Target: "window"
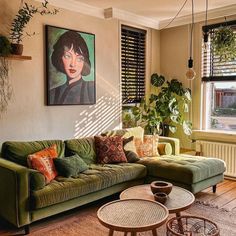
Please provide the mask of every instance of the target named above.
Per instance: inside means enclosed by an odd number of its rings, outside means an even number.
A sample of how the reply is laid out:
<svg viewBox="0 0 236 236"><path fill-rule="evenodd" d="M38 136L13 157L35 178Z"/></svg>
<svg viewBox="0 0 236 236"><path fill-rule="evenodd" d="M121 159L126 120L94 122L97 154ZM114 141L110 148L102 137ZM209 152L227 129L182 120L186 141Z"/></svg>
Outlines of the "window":
<svg viewBox="0 0 236 236"><path fill-rule="evenodd" d="M204 113L205 119L204 125L206 129L236 131L236 58L228 62L226 59L221 59L211 48L211 41L214 34L218 27L225 23L220 24L212 25L203 28L203 30L208 30L209 34L209 48L203 48L202 57L202 79L204 87L204 91L205 111ZM231 27L236 35L236 21L231 22L227 22L227 25Z"/></svg>
<svg viewBox="0 0 236 236"><path fill-rule="evenodd" d="M146 37L146 31L144 30L122 25L121 28L121 68L122 90L122 103L125 104L139 103L141 100L141 98L145 96L145 61L146 55L145 57Z"/></svg>

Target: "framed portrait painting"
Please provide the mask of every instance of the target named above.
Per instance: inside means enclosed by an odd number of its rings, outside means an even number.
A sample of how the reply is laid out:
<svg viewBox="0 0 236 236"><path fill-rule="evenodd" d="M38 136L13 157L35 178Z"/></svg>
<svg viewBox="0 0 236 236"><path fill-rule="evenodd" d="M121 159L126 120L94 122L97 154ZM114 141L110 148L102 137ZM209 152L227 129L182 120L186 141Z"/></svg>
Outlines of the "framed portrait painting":
<svg viewBox="0 0 236 236"><path fill-rule="evenodd" d="M95 35L93 34L46 25L46 57L47 65L46 69L47 79L47 105L88 105L96 103L95 67Z"/></svg>

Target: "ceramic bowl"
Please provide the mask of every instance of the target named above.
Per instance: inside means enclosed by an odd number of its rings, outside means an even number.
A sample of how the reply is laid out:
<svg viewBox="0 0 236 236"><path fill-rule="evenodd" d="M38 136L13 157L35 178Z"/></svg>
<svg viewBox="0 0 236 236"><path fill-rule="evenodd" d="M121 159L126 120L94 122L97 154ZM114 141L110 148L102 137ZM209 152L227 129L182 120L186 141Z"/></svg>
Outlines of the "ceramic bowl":
<svg viewBox="0 0 236 236"><path fill-rule="evenodd" d="M165 193L168 195L171 191L173 186L171 183L162 181L155 181L150 184L151 190L153 194L160 192Z"/></svg>
<svg viewBox="0 0 236 236"><path fill-rule="evenodd" d="M158 192L154 194L154 197L155 201L160 202L158 203L164 204L166 201L168 197L169 196L165 193L161 192Z"/></svg>

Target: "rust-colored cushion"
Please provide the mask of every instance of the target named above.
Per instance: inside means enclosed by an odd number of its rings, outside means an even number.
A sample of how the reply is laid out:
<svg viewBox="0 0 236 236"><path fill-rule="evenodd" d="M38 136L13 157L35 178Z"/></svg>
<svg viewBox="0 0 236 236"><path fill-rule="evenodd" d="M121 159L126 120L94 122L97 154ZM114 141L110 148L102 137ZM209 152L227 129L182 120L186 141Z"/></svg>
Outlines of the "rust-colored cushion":
<svg viewBox="0 0 236 236"><path fill-rule="evenodd" d="M159 156L158 149L158 135L144 135L143 142L144 143L140 144L141 146L141 151L140 156L143 157L148 157Z"/></svg>
<svg viewBox="0 0 236 236"><path fill-rule="evenodd" d="M107 137L105 136L95 136L95 146L96 150L97 158L98 163L103 164L112 163L116 163L127 162L127 161L123 148L123 138L120 136Z"/></svg>
<svg viewBox="0 0 236 236"><path fill-rule="evenodd" d="M52 159L55 158L57 158L58 154L57 153L57 149L56 144L53 144L51 147L47 148L33 154L29 155L27 159L28 165L31 168L37 170L43 174L46 180L46 183L48 183L52 180L57 176L57 172L56 170Z"/></svg>

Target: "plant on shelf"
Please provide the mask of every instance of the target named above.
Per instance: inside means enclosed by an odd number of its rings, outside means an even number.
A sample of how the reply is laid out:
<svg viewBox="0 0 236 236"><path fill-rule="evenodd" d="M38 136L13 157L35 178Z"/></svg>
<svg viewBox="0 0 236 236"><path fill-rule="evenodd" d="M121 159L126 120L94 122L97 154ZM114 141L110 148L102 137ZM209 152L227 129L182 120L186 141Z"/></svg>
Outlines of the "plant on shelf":
<svg viewBox="0 0 236 236"><path fill-rule="evenodd" d="M219 56L221 62L223 60L226 61L230 61L235 59L236 57L236 34L235 34L233 29L229 26L222 26L217 29L214 32L211 43L212 47L212 49L215 53L215 54Z"/></svg>
<svg viewBox="0 0 236 236"><path fill-rule="evenodd" d="M7 59L5 57L9 55L11 52L11 46L10 42L7 37L0 35L0 117L5 112L6 112L8 104L11 99L12 95L12 88L9 77L9 63Z"/></svg>
<svg viewBox="0 0 236 236"><path fill-rule="evenodd" d="M27 24L28 24L35 14L46 15L54 15L58 13L58 9L49 10L48 7L48 2L49 1L45 0L41 3L41 7L37 7L33 5L29 5L25 2L22 7L21 7L13 20L10 32L10 38L12 42L13 52L13 54L15 49L16 53L21 55L23 50L23 46L21 43L24 37L29 36L35 35L35 32L31 34L27 33L27 31L24 35L24 30Z"/></svg>
<svg viewBox="0 0 236 236"><path fill-rule="evenodd" d="M173 133L175 133L178 125L182 126L183 131L186 135L190 135L192 131L192 126L191 122L185 119L185 114L189 112L189 105L191 101L191 93L190 89L183 87L183 84L176 79L172 79L171 81L166 81L164 76L160 76L156 73L151 76L151 83L154 87L158 88L158 92L151 94L150 98L150 102L155 104L155 108L157 113L161 118L161 123L162 129L167 125L168 129Z"/></svg>

